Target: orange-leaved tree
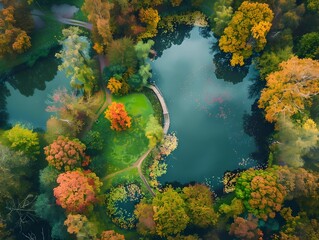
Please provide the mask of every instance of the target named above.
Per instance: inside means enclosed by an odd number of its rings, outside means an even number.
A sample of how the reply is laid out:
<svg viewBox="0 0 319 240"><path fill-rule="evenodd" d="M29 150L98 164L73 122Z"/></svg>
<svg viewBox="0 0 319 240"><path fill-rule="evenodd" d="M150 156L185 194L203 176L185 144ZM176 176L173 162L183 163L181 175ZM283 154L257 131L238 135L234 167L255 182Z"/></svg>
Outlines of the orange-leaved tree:
<svg viewBox="0 0 319 240"><path fill-rule="evenodd" d="M115 77L111 77L108 82L107 87L113 95L114 94L118 94L120 89L121 89L122 85L123 85L121 81L117 80Z"/></svg>
<svg viewBox="0 0 319 240"><path fill-rule="evenodd" d="M277 175L271 170L262 170L248 169L239 176L236 182L236 196L238 199L242 199L244 205L248 212L253 213L255 217L261 218L265 220L269 217L274 219L276 212L280 211L286 195L286 190L284 186L280 184Z"/></svg>
<svg viewBox="0 0 319 240"><path fill-rule="evenodd" d="M0 55L1 57L7 54L18 53L22 53L31 47L31 39L28 35L26 31L16 26L16 21L14 15L16 10L14 6L10 6L3 8L0 12Z"/></svg>
<svg viewBox="0 0 319 240"><path fill-rule="evenodd" d="M100 191L102 184L96 174L91 172L84 172L77 170L59 174L57 180L58 186L53 189L54 195L56 198L56 203L66 210L67 212L74 213L81 213L87 211L97 200L97 195Z"/></svg>
<svg viewBox="0 0 319 240"><path fill-rule="evenodd" d="M266 113L265 117L268 122L276 122L281 115L288 118L295 114L304 112L305 107L311 105L312 101L312 97L319 93L319 62L311 59L300 59L296 57L293 57L288 60L281 63L280 66L280 70L269 74L266 78L267 83L261 94L259 102L259 108L264 108Z"/></svg>
<svg viewBox="0 0 319 240"><path fill-rule="evenodd" d="M232 18L228 25L224 30L224 34L220 37L219 46L223 52L232 53L231 66L241 65L240 66L244 65L244 59L248 58L252 55L253 51L259 52L265 47L266 43L266 36L272 26L273 14L272 10L269 8L268 4L262 3L253 3L246 1L244 1L235 13Z"/></svg>
<svg viewBox="0 0 319 240"><path fill-rule="evenodd" d="M127 112L123 103L112 102L112 103L105 112L105 118L107 118L111 123L111 129L118 131L126 130L127 129L131 127L131 117L129 117Z"/></svg>
<svg viewBox="0 0 319 240"><path fill-rule="evenodd" d="M54 166L57 170L67 171L72 170L79 167L86 166L89 164L90 160L89 156L86 156L85 153L86 146L77 139L72 140L67 137L59 136L53 143L45 147L44 150L46 157L47 162L48 161L49 165Z"/></svg>

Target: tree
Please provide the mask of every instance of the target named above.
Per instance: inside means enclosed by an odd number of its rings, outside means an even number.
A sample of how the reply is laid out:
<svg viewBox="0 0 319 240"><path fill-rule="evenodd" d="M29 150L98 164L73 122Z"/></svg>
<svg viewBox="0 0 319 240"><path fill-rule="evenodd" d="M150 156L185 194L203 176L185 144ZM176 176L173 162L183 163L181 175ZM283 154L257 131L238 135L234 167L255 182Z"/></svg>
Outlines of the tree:
<svg viewBox="0 0 319 240"><path fill-rule="evenodd" d="M231 66L241 65L240 66L244 65L244 59L249 58L252 54L254 50L258 52L262 50L266 44L266 36L270 29L272 24L271 24L273 17L273 13L267 4L257 3L251 3L245 0L241 5L235 13L232 18L227 27L225 28L224 33L221 37L219 42L219 46L221 50L227 53L232 53Z"/></svg>
<svg viewBox="0 0 319 240"><path fill-rule="evenodd" d="M96 80L92 68L90 67L91 61L89 54L90 44L88 38L84 36L79 36L83 32L77 27L69 27L71 28L61 30L64 37L64 40L58 42L62 45L62 50L58 53L56 53L56 57L62 60L62 64L58 66L59 71L65 70L66 76L71 77L71 86L76 89L83 89L86 94L90 95L96 86Z"/></svg>
<svg viewBox="0 0 319 240"><path fill-rule="evenodd" d="M263 235L262 231L258 228L258 219L253 217L250 213L247 219L243 219L245 218L239 217L235 218L234 223L231 224L230 231L229 230L230 235L234 235L237 239L252 240L263 239Z"/></svg>
<svg viewBox="0 0 319 240"><path fill-rule="evenodd" d="M277 51L269 50L264 51L262 55L258 58L257 57L256 65L260 73L261 78L264 80L271 73L279 70L279 64L284 61L286 61L292 57L293 56L292 47L284 47L286 48L282 48Z"/></svg>
<svg viewBox="0 0 319 240"><path fill-rule="evenodd" d="M85 173L77 170L75 171L71 171L60 174L57 179L58 187L53 189L54 195L56 198L56 203L70 213L81 213L87 211L97 200L97 195L100 191L100 188L102 184L97 176L93 173Z"/></svg>
<svg viewBox="0 0 319 240"><path fill-rule="evenodd" d="M14 127L4 133L4 137L9 141L10 145L10 147L16 151L20 151L24 153L27 156L32 158L37 156L39 153L39 141L38 134L26 128L19 124L16 124Z"/></svg>
<svg viewBox="0 0 319 240"><path fill-rule="evenodd" d="M301 158L306 155L311 149L316 147L319 139L319 131L315 122L311 119L307 119L301 126L293 123L290 119L286 119L280 118L278 122L278 126L279 130L278 135L278 141L276 155L275 155L281 164L285 164L291 167L300 167L304 165L304 160Z"/></svg>
<svg viewBox="0 0 319 240"><path fill-rule="evenodd" d="M275 213L280 211L286 194L286 191L283 185L278 182L278 177L272 171L266 170L260 170L248 169L240 175L237 180L235 193L237 198L243 200L243 203L248 212L253 213L257 217L267 220L268 217L273 218L275 217Z"/></svg>
<svg viewBox="0 0 319 240"><path fill-rule="evenodd" d="M122 83L114 77L111 77L108 82L107 87L109 89L111 93L116 95L117 93L118 95L120 88L121 90L122 84Z"/></svg>
<svg viewBox="0 0 319 240"><path fill-rule="evenodd" d="M214 3L213 8L213 13L211 17L213 23L212 24L212 30L217 36L221 36L224 30L227 26L231 19L233 14L232 2L234 2L231 0L219 0Z"/></svg>
<svg viewBox="0 0 319 240"><path fill-rule="evenodd" d="M60 172L55 168L51 166L47 166L47 167L41 170L40 169L39 178L40 186L42 191L51 193L53 188L57 186L56 180Z"/></svg>
<svg viewBox="0 0 319 240"><path fill-rule="evenodd" d="M204 185L196 184L196 185L183 188L183 197L185 201L186 205L187 212L191 223L199 227L204 228L210 227L217 223L218 218L218 214L214 213L213 204L212 193L208 187Z"/></svg>
<svg viewBox="0 0 319 240"><path fill-rule="evenodd" d="M0 144L0 180L2 184L0 188L0 206L3 206L5 202L9 199L16 198L14 197L25 195L29 188L29 183L25 180L28 175L26 171L28 169L30 160L25 156L18 152L15 152L4 146Z"/></svg>
<svg viewBox="0 0 319 240"><path fill-rule="evenodd" d="M145 43L142 41L138 41L138 42L135 46L136 55L139 61L144 64L146 59L148 58L150 52L152 47L155 43L153 40L149 40Z"/></svg>
<svg viewBox="0 0 319 240"><path fill-rule="evenodd" d="M78 214L68 214L67 218L64 222L64 225L68 226L67 227L67 231L71 234L76 234L77 239L96 239L97 231L97 230L93 224L89 222L86 216Z"/></svg>
<svg viewBox="0 0 319 240"><path fill-rule="evenodd" d="M143 87L146 83L143 80L142 76L138 74L134 74L128 79L128 83L130 87L130 89L132 89L137 91L141 91Z"/></svg>
<svg viewBox="0 0 319 240"><path fill-rule="evenodd" d="M93 31L92 35L94 44L94 48L98 54L106 53L106 49L113 40L110 23L110 10L113 8L113 4L108 1L94 0L85 0L81 10L88 15L88 19L93 25Z"/></svg>
<svg viewBox="0 0 319 240"><path fill-rule="evenodd" d="M112 41L109 45L107 49L108 56L110 64L113 65L120 65L126 68L126 69L131 68L135 69L137 65L137 58L134 46L132 39L124 37L120 39Z"/></svg>
<svg viewBox="0 0 319 240"><path fill-rule="evenodd" d="M139 35L139 39L148 38L150 38L156 36L157 32L157 25L161 18L160 17L157 10L152 8L148 8L146 9L142 8L139 12L139 18L142 23L146 24L146 32L142 33Z"/></svg>
<svg viewBox="0 0 319 240"><path fill-rule="evenodd" d="M302 36L297 47L297 55L301 58L306 58L319 59L319 32L310 32L312 33L308 33Z"/></svg>
<svg viewBox="0 0 319 240"><path fill-rule="evenodd" d="M153 217L154 217L154 212L153 207L151 204L143 203L145 202L141 202L135 206L135 208L134 213L138 220L138 222L136 226L139 233L143 235L155 234L156 232L156 224Z"/></svg>
<svg viewBox="0 0 319 240"><path fill-rule="evenodd" d="M319 5L318 1L314 0L307 0L307 5L308 9L312 10L310 11L315 11L319 12Z"/></svg>
<svg viewBox="0 0 319 240"><path fill-rule="evenodd" d="M266 87L262 90L260 99L258 103L259 108L264 108L266 113L265 117L268 122L276 122L281 114L284 118L288 118L298 113L303 113L306 105L311 105L311 98L319 93L319 62L311 59L300 59L296 57L292 57L292 58L280 64L280 70L269 74L266 80Z"/></svg>
<svg viewBox="0 0 319 240"><path fill-rule="evenodd" d="M163 130L162 126L158 123L157 119L152 115L149 118L145 128L145 136L148 138L149 142L149 148L153 148L154 147L163 140L164 133Z"/></svg>
<svg viewBox="0 0 319 240"><path fill-rule="evenodd" d="M103 231L101 235L101 239L99 240L125 240L125 239L124 235L122 235L118 233L117 233L113 230L109 230L107 231Z"/></svg>
<svg viewBox="0 0 319 240"><path fill-rule="evenodd" d="M149 63L145 63L147 64L141 65L140 66L138 73L142 78L142 82L144 86L145 85L147 84L147 80L152 77L151 69L151 65Z"/></svg>
<svg viewBox="0 0 319 240"><path fill-rule="evenodd" d="M115 130L116 131L120 131L125 130L131 127L131 117L129 117L124 105L125 104L114 102L112 102L112 103L105 112L105 118L109 120L111 123L111 129Z"/></svg>
<svg viewBox="0 0 319 240"><path fill-rule="evenodd" d="M16 25L15 13L16 9L13 5L2 8L0 11L0 58L8 54L18 53L22 53L31 47L31 40L30 36L28 36L27 32Z"/></svg>
<svg viewBox="0 0 319 240"><path fill-rule="evenodd" d="M67 137L59 136L53 143L48 146L44 148L45 156L46 154L46 159L50 165L61 171L69 171L79 167L87 166L90 162L90 158L85 155L86 146L77 139L72 140Z"/></svg>
<svg viewBox="0 0 319 240"><path fill-rule="evenodd" d="M46 109L47 112L52 112L56 114L56 117L52 117L48 120L47 125L47 131L46 133L49 138L49 142L56 138L60 135L70 136L74 137L82 131L84 126L91 120L96 116L93 109L100 105L99 98L92 96L77 96L73 93L68 93L67 89L57 89L53 94L49 96L49 100L46 101L48 105Z"/></svg>
<svg viewBox="0 0 319 240"><path fill-rule="evenodd" d="M319 176L317 172L313 172L302 168L293 168L285 166L275 166L274 172L277 174L279 183L285 187L287 193L286 198L287 200L309 198L317 199L319 197L318 193L319 185Z"/></svg>
<svg viewBox="0 0 319 240"><path fill-rule="evenodd" d="M156 224L156 232L159 236L163 236L165 237L170 235L174 235L179 233L185 229L190 219L187 214L185 208L185 203L181 196L171 187L169 187L164 190L164 192L156 195L152 202L153 207L154 211L154 215L153 217Z"/></svg>

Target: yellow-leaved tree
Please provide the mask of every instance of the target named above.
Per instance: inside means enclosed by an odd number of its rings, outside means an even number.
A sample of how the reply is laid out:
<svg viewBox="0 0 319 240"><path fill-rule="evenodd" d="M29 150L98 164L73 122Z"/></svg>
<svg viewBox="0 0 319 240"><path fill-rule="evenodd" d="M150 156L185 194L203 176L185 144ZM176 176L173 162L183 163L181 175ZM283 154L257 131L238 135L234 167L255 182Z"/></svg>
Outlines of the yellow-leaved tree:
<svg viewBox="0 0 319 240"><path fill-rule="evenodd" d="M312 102L312 97L319 93L319 62L311 59L300 59L296 57L293 57L288 60L281 63L280 65L280 70L269 74L266 78L267 83L266 86L261 93L260 99L258 103L259 108L264 108L266 113L265 117L268 122L276 122L281 115L288 118L297 113L303 113L306 106L310 106Z"/></svg>
<svg viewBox="0 0 319 240"><path fill-rule="evenodd" d="M252 55L253 51L259 52L265 47L266 43L266 36L272 26L273 14L272 10L269 8L268 4L262 3L253 3L246 1L241 4L241 5L235 13L232 18L227 27L225 28L224 33L221 37L219 42L219 46L221 50L227 53L232 53L231 66L241 65L240 66L244 65L244 60L248 58Z"/></svg>

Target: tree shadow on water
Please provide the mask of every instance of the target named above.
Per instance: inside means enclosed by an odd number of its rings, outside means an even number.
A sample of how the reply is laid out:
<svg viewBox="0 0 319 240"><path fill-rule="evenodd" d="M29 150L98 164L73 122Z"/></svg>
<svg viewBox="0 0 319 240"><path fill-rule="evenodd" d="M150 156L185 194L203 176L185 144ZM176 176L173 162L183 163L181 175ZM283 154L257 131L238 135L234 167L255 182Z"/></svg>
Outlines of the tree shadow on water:
<svg viewBox="0 0 319 240"><path fill-rule="evenodd" d="M10 97L10 92L7 87L5 83L4 78L0 77L0 126L1 128L6 126L7 125L8 115L6 107L7 103L6 99L9 95Z"/></svg>
<svg viewBox="0 0 319 240"><path fill-rule="evenodd" d="M251 114L244 114L243 119L243 127L246 134L252 137L254 137L257 148L258 149L252 153L252 158L258 160L259 162L264 163L267 161L269 153L269 144L271 135L274 130L274 125L266 121L263 114L263 109L258 108L258 99L256 99L251 108Z"/></svg>
<svg viewBox="0 0 319 240"><path fill-rule="evenodd" d="M155 51L157 52L157 56L155 57L161 57L163 53L164 50L168 49L173 45L179 45L183 42L185 38L190 38L190 32L193 28L193 26L182 25L178 26L177 26L175 30L171 32L171 31L166 32L162 31L160 31L154 39L155 42L154 47Z"/></svg>
<svg viewBox="0 0 319 240"><path fill-rule="evenodd" d="M53 80L57 72L59 62L54 56L54 51L45 58L41 58L31 67L25 66L27 65L22 65L14 69L7 79L8 83L15 89L18 89L21 94L28 97L34 94L35 89L41 90L45 90L46 86L46 82Z"/></svg>
<svg viewBox="0 0 319 240"><path fill-rule="evenodd" d="M219 48L218 43L218 42L214 43L213 42L211 49L210 49L212 54L214 54L213 58L213 62L215 66L215 74L218 79L222 79L225 81L235 84L242 82L245 77L247 76L251 62L251 60L246 60L246 64L244 66L240 67L239 66L233 67L230 64L231 54L222 52Z"/></svg>

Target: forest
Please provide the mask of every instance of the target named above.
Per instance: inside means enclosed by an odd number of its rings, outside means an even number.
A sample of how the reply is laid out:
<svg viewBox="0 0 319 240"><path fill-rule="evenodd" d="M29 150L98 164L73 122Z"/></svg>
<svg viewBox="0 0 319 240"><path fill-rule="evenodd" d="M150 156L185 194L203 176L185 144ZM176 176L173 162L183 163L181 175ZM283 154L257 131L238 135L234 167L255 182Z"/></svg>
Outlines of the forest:
<svg viewBox="0 0 319 240"><path fill-rule="evenodd" d="M0 239L123 240L219 240L319 240L319 0L0 0ZM204 65L197 60L209 58ZM203 170L197 170L199 164Z"/></svg>

